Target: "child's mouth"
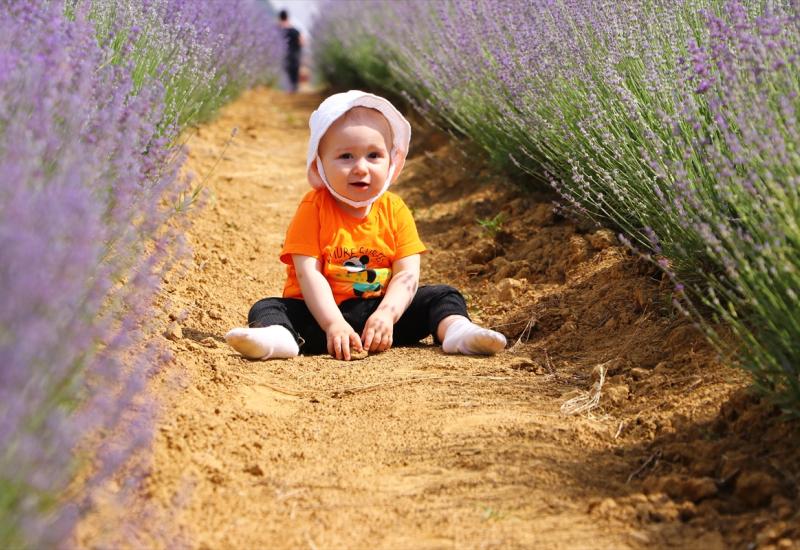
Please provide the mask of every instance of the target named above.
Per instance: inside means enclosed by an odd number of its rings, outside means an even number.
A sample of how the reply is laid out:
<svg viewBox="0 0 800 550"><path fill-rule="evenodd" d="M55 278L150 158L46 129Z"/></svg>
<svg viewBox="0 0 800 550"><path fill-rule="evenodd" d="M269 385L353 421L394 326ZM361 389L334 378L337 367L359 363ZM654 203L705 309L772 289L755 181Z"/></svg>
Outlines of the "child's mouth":
<svg viewBox="0 0 800 550"><path fill-rule="evenodd" d="M365 182L355 182L348 184L355 187L356 187L360 189L365 189L369 187L369 184Z"/></svg>

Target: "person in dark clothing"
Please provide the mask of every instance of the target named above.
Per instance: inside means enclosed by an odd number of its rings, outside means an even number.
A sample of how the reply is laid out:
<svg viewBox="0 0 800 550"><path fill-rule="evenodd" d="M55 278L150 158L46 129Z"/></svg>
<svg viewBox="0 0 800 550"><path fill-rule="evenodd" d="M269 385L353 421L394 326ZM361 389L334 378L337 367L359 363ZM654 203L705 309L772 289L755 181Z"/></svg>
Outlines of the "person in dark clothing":
<svg viewBox="0 0 800 550"><path fill-rule="evenodd" d="M296 92L298 88L301 54L303 43L303 39L299 31L293 27L289 20L287 10L281 10L279 14L280 25L282 29L287 48L284 60L284 68L289 79L291 92Z"/></svg>

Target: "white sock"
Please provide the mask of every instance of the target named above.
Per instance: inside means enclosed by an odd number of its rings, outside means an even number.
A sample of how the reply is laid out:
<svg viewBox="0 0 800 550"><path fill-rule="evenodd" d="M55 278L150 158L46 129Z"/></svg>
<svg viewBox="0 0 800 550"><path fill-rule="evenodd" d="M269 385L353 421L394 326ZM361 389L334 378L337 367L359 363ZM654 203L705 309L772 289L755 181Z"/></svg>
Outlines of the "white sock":
<svg viewBox="0 0 800 550"><path fill-rule="evenodd" d="M299 347L292 334L285 327L278 325L273 325L268 327L244 328L234 328L225 335L227 343L245 357L252 359L287 358L299 356Z"/></svg>
<svg viewBox="0 0 800 550"><path fill-rule="evenodd" d="M507 343L505 336L498 332L478 326L464 318L454 321L447 329L442 344L442 348L445 353L453 354L458 353L468 355L493 355L504 349Z"/></svg>

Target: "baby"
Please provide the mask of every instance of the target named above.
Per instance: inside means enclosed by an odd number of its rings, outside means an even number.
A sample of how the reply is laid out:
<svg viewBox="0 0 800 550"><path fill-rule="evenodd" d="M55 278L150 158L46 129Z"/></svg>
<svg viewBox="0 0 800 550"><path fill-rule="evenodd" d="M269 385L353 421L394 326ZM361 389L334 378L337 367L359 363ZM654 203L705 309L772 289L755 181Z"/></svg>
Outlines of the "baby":
<svg viewBox="0 0 800 550"><path fill-rule="evenodd" d="M226 334L226 341L243 356L253 359L290 358L300 354L328 353L339 359L350 360L353 352L382 352L394 345L411 345L432 334L445 353L492 355L506 347L504 335L478 326L469 321L464 296L448 285L419 286L420 256L426 249L418 235L413 217L404 202L387 188L399 177L409 150L411 126L387 99L354 90L328 97L311 116L307 164L308 179L313 189L304 196L288 229L279 259L288 266L283 298L264 298L253 305L248 316L248 328L235 328Z"/></svg>

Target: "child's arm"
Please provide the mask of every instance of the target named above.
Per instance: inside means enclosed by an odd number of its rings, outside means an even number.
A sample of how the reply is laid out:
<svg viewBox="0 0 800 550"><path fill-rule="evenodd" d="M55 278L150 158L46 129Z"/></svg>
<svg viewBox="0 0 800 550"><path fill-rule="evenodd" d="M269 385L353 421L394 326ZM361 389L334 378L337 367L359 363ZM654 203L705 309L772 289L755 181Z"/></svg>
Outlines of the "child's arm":
<svg viewBox="0 0 800 550"><path fill-rule="evenodd" d="M391 347L393 338L393 326L398 321L410 304L417 290L420 273L420 254L414 254L395 261L392 266L393 274L381 303L374 313L368 318L361 338L364 348L370 351L384 351Z"/></svg>
<svg viewBox="0 0 800 550"><path fill-rule="evenodd" d="M293 254L292 259L304 300L315 319L327 336L327 348L329 353L338 359L351 360L350 349L357 351L362 349L361 341L358 335L344 318L336 304L329 283L322 273L320 260L314 257Z"/></svg>

